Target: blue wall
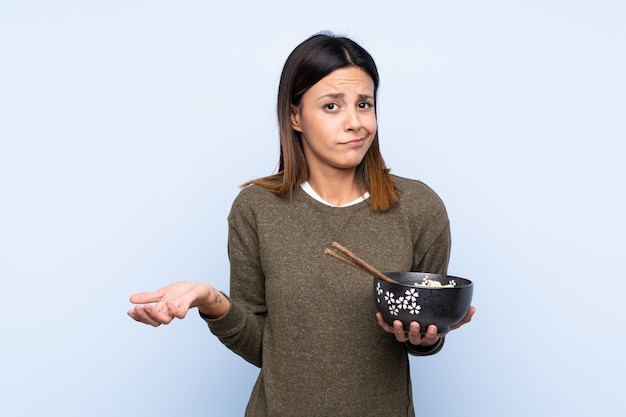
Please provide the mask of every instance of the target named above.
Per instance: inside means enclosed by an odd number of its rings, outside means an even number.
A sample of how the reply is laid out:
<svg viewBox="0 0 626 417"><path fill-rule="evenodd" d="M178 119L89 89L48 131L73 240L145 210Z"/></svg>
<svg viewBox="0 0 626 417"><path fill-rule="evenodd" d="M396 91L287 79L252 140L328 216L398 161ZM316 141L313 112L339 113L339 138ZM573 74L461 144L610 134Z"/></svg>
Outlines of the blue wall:
<svg viewBox="0 0 626 417"><path fill-rule="evenodd" d="M0 331L0 416L34 416L241 415L257 371L219 344L196 315L157 330L128 319L129 295L179 280L203 280L227 291L226 215L241 182L273 172L279 157L274 104L280 68L292 48L311 34L326 28L354 37L374 55L381 72L379 123L383 152L394 173L424 180L443 197L450 213L454 240L450 273L474 279L477 312L473 323L450 335L445 350L435 357L411 360L419 416L621 416L626 414L623 313L626 236L624 190L626 63L624 52L626 7L619 1L492 1L318 2L296 5L292 2L112 1L4 2L0 7L0 276L2 284Z"/></svg>

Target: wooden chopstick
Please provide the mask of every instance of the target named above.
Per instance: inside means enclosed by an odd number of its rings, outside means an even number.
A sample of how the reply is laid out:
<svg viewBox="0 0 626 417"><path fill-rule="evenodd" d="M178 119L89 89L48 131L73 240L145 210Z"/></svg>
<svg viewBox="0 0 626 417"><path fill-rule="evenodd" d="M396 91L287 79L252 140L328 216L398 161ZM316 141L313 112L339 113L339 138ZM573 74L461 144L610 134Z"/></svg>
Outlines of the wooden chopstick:
<svg viewBox="0 0 626 417"><path fill-rule="evenodd" d="M334 257L354 267L370 274L380 279L393 283L398 283L398 282L385 275L343 246L336 242L332 242L332 247L341 252L341 255L331 249L326 248L324 253Z"/></svg>
<svg viewBox="0 0 626 417"><path fill-rule="evenodd" d="M326 248L324 252L324 253L342 261L347 264L361 270L361 271L369 273L369 271L351 260L341 255L335 251L329 248Z"/></svg>

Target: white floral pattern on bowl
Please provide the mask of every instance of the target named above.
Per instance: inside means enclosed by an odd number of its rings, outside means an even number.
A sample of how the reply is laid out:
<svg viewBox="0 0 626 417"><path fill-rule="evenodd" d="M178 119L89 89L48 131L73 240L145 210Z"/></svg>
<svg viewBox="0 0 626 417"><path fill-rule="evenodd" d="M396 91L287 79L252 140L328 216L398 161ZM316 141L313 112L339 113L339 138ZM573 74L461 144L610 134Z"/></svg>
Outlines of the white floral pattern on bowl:
<svg viewBox="0 0 626 417"><path fill-rule="evenodd" d="M381 287L379 282L376 288L377 296L377 303L381 305L381 297L384 292L384 297L383 299L387 306L391 315L397 316L400 310L408 310L409 313L415 315L419 314L422 306L417 303L419 296L419 292L414 288L407 289L404 294L396 298L394 292L384 291Z"/></svg>

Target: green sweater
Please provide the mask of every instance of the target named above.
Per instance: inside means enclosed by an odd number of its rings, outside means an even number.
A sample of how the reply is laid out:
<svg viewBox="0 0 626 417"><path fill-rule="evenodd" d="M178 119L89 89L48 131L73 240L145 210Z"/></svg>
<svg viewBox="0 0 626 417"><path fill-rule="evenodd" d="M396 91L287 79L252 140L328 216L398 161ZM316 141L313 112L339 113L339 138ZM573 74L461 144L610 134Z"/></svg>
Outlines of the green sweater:
<svg viewBox="0 0 626 417"><path fill-rule="evenodd" d="M211 330L227 347L261 369L246 410L246 416L323 416L388 417L414 416L412 393L407 352L418 355L433 354L440 350L443 340L432 348L424 349L397 342L393 334L384 332L376 322L371 276L324 254L324 249L334 241L339 242L382 271L415 271L446 273L450 249L449 221L443 203L435 193L423 183L394 176L400 203L385 213L375 212L364 202L348 207L331 207L317 201L299 188L290 198L278 197L262 187L253 185L242 189L233 204L229 218L229 255L231 267L230 311L222 318L207 321Z"/></svg>

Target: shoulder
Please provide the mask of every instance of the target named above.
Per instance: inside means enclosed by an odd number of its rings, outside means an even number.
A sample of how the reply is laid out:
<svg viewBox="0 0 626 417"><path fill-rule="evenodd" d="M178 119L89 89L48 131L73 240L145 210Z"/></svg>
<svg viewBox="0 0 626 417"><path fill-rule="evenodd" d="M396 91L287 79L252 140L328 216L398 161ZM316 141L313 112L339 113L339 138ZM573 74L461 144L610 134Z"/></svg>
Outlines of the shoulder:
<svg viewBox="0 0 626 417"><path fill-rule="evenodd" d="M254 184L242 188L234 200L231 209L231 216L235 214L252 213L265 210L266 209L274 209L285 202L286 198L281 197L276 195L269 190L261 186Z"/></svg>
<svg viewBox="0 0 626 417"><path fill-rule="evenodd" d="M449 220L447 211L443 201L435 191L423 182L416 180L393 176L394 183L398 191L398 202L396 209L413 227L421 230L430 229L436 235L449 226Z"/></svg>
<svg viewBox="0 0 626 417"><path fill-rule="evenodd" d="M392 177L395 186L398 191L399 201L402 204L417 204L421 206L439 207L445 210L445 207L443 201L433 189L421 181L392 175Z"/></svg>
<svg viewBox="0 0 626 417"><path fill-rule="evenodd" d="M255 184L251 184L246 186L239 191L239 193L235 199L235 202L241 201L239 202L255 201L260 199L264 200L273 196L275 196L272 192L265 188L261 186Z"/></svg>

